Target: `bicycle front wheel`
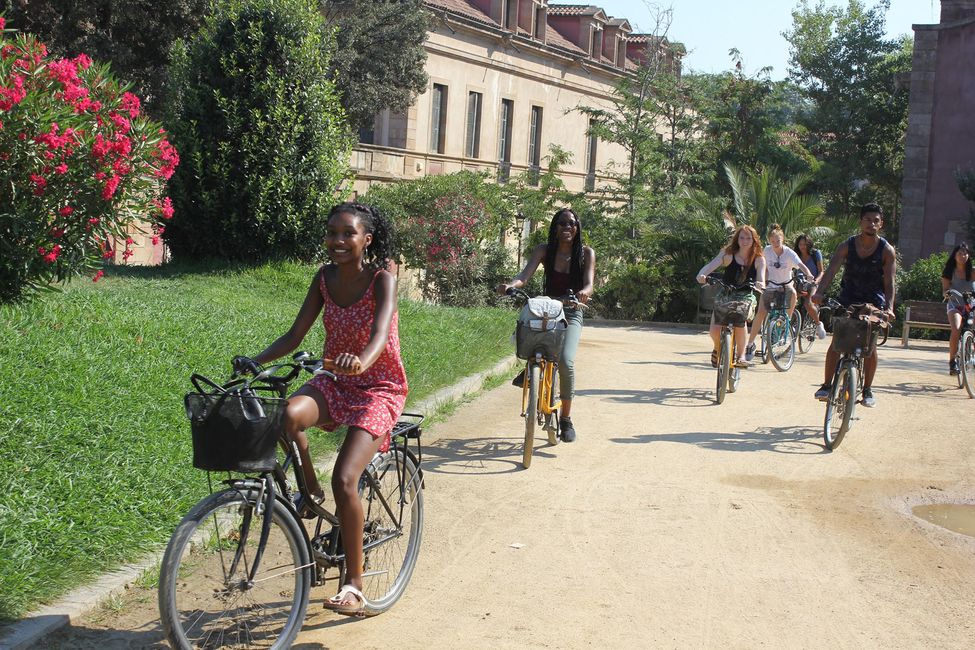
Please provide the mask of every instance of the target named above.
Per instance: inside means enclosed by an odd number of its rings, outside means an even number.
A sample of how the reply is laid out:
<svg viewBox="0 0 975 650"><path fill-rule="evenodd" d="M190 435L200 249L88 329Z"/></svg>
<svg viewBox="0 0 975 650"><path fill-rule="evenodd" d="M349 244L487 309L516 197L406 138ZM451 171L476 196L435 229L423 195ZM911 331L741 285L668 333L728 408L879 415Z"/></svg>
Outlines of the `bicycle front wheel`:
<svg viewBox="0 0 975 650"><path fill-rule="evenodd" d="M789 370L793 364L795 357L795 341L792 323L785 313L779 313L769 326L770 356L773 366L778 370L783 372Z"/></svg>
<svg viewBox="0 0 975 650"><path fill-rule="evenodd" d="M731 334L727 328L723 328L721 333L719 359L717 371L716 400L717 404L723 403L729 382L731 358Z"/></svg>
<svg viewBox="0 0 975 650"><path fill-rule="evenodd" d="M271 509L270 533L254 577L249 576L257 557L266 510L258 507L257 491L232 489L210 495L195 506L181 521L170 541L161 564L159 583L159 605L162 627L173 648L289 648L301 627L304 619L313 578L313 567L307 542L298 522L284 504L276 500Z"/></svg>
<svg viewBox="0 0 975 650"><path fill-rule="evenodd" d="M801 353L806 353L811 350L816 340L816 324L811 318L807 318L802 321L799 335L797 337L798 348Z"/></svg>
<svg viewBox="0 0 975 650"><path fill-rule="evenodd" d="M826 413L824 423L824 442L827 449L833 450L840 444L849 427L856 399L856 369L851 365L845 367L841 366L834 375L832 387L828 397Z"/></svg>
<svg viewBox="0 0 975 650"><path fill-rule="evenodd" d="M961 375L963 384L970 398L975 399L975 334L970 330L966 330L962 335L959 345L960 356L959 373Z"/></svg>
<svg viewBox="0 0 975 650"><path fill-rule="evenodd" d="M545 428L548 434L548 441L550 445L557 445L559 441L559 414L556 405L560 403L559 392L559 375L557 363L552 367L552 384L550 390L549 410L553 411L545 416Z"/></svg>
<svg viewBox="0 0 975 650"><path fill-rule="evenodd" d="M396 448L379 455L367 468L360 482L360 494L364 518L364 555L363 592L370 605L366 608L366 615L375 615L386 611L401 597L411 577L418 558L423 526L423 500L422 481L413 459L402 449Z"/></svg>
<svg viewBox="0 0 975 650"><path fill-rule="evenodd" d="M528 394L528 401L525 414L525 432L523 456L523 468L528 469L531 463L533 450L534 434L537 419L538 397L540 382L540 365L534 362L530 364L530 371L525 379L529 381Z"/></svg>

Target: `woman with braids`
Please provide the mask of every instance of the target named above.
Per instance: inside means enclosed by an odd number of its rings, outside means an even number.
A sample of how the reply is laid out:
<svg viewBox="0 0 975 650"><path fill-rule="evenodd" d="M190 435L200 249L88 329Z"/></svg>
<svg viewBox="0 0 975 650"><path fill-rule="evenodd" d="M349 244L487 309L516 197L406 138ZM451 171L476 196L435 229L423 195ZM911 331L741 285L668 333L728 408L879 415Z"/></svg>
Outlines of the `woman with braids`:
<svg viewBox="0 0 975 650"><path fill-rule="evenodd" d="M400 354L395 278L386 270L391 256L391 229L388 220L374 208L356 203L343 203L332 208L328 218L325 244L331 262L317 270L298 314L290 330L253 358L235 357L234 369L247 370L295 351L321 312L326 334L324 356L336 360L338 378L333 380L321 375L311 379L290 397L285 417L285 433L297 443L304 479L309 492L318 501L326 496L312 465L305 429L315 426L329 431L346 424L347 432L336 460L331 481L346 556L347 582L324 606L345 615L360 615L367 603L362 593L363 551L363 513L357 490L359 478L374 454L390 446L390 432L402 412L407 394L407 382ZM297 503L303 517L314 517L307 504Z"/></svg>
<svg viewBox="0 0 975 650"><path fill-rule="evenodd" d="M547 243L539 245L533 250L524 269L508 284L498 285L497 292L504 295L510 287L519 288L528 283L541 262L544 267L544 294L554 298L564 297L572 290L577 301L584 304L590 300L593 290L595 267L595 255L593 249L582 244L581 222L571 209L563 208L556 212L550 224ZM559 381L561 405L560 424L560 436L563 441L570 442L575 441L576 435L570 416L575 380L575 358L579 343L583 322L582 310L566 307L565 314L568 325L559 361ZM512 382L519 387L524 380L524 372Z"/></svg>

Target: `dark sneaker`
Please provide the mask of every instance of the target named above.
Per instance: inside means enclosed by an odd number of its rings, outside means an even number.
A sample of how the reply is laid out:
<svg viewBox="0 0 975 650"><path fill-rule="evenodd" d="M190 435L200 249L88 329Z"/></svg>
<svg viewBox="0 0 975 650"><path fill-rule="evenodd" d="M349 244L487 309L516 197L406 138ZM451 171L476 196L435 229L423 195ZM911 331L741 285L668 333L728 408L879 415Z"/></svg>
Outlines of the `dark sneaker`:
<svg viewBox="0 0 975 650"><path fill-rule="evenodd" d="M756 348L756 344L752 343L746 346L744 358L745 361L750 362L753 360Z"/></svg>
<svg viewBox="0 0 975 650"><path fill-rule="evenodd" d="M570 418L560 417L559 421L560 435L561 440L568 443L576 440L576 433Z"/></svg>
<svg viewBox="0 0 975 650"><path fill-rule="evenodd" d="M949 362L949 375L953 376L957 376L959 373L959 367L956 359Z"/></svg>
<svg viewBox="0 0 975 650"><path fill-rule="evenodd" d="M862 402L863 406L868 408L872 408L876 406L876 400L873 395L870 387L864 387L862 395Z"/></svg>
<svg viewBox="0 0 975 650"><path fill-rule="evenodd" d="M823 383L820 387L815 393L814 397L820 401L824 401L828 399L831 388L831 384L827 383Z"/></svg>
<svg viewBox="0 0 975 650"><path fill-rule="evenodd" d="M524 384L525 372L524 368L511 382L512 385L521 388Z"/></svg>

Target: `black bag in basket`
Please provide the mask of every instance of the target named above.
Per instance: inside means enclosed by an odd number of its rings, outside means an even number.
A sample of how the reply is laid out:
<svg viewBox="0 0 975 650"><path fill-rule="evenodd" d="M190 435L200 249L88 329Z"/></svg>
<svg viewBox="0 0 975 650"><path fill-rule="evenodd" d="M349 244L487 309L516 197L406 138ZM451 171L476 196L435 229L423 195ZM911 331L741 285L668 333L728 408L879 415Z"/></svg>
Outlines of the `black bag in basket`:
<svg viewBox="0 0 975 650"><path fill-rule="evenodd" d="M222 387L204 377L195 374L190 378L197 390L186 395L183 402L191 425L193 448L193 466L198 469L213 471L260 472L274 469L276 462L276 445L283 429L283 420L287 403L286 399L260 396L247 384L240 380Z"/></svg>
<svg viewBox="0 0 975 650"><path fill-rule="evenodd" d="M832 322L833 348L838 354L853 354L858 347L864 357L870 356L873 352L879 333L871 322L856 317L834 316Z"/></svg>

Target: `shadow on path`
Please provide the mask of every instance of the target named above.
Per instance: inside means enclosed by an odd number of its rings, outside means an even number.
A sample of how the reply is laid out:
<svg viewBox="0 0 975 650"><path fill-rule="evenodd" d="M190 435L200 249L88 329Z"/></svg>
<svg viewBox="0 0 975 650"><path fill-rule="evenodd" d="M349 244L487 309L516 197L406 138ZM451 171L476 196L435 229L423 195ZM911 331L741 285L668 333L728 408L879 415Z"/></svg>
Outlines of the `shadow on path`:
<svg viewBox="0 0 975 650"><path fill-rule="evenodd" d="M441 438L429 446L425 446L423 450L422 466L425 472L441 474L470 475L488 475L512 473L523 469L521 463L525 438L521 436L463 439ZM537 427L535 433L534 457L554 457L547 451L551 448L546 441L546 432Z"/></svg>
<svg viewBox="0 0 975 650"><path fill-rule="evenodd" d="M586 389L574 391L576 396L594 397L606 401L618 403L645 404L657 404L667 406L694 407L706 406L714 404L714 391L697 388L660 388L653 390L618 389Z"/></svg>
<svg viewBox="0 0 975 650"><path fill-rule="evenodd" d="M701 432L642 434L627 438L610 438L611 442L623 444L640 444L660 442L673 442L696 445L703 448L723 451L750 452L768 451L787 454L815 454L830 453L821 442L821 429L809 427L760 427L751 432L728 433L724 432Z"/></svg>

